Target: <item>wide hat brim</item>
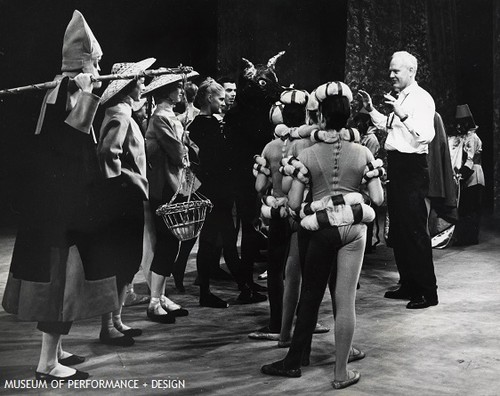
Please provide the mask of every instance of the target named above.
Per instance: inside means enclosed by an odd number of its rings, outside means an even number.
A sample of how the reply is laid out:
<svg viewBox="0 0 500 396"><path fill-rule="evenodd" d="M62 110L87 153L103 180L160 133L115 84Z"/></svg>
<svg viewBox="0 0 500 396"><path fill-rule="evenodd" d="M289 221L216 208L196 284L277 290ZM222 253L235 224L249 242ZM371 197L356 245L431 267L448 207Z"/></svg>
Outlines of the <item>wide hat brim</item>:
<svg viewBox="0 0 500 396"><path fill-rule="evenodd" d="M142 93L142 97L150 94L154 91L162 87L176 82L181 81L185 78L188 79L195 77L199 75L199 73L195 71L192 71L186 74L166 74L154 77L150 84L146 87Z"/></svg>
<svg viewBox="0 0 500 396"><path fill-rule="evenodd" d="M136 74L149 68L156 60L155 58L148 58L141 61L134 63L128 63L114 64L112 70L112 74L126 75L127 74ZM101 97L100 103L104 104L117 94L130 83L133 79L118 79L116 80L112 80L104 92ZM114 70L116 66L119 66L119 70L116 71Z"/></svg>

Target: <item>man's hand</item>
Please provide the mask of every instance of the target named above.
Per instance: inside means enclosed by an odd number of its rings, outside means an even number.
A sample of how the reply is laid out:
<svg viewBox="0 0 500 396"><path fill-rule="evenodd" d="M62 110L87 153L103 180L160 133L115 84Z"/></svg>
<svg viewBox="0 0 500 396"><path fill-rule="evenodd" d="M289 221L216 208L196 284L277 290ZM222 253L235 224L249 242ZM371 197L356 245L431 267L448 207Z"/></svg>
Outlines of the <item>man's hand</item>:
<svg viewBox="0 0 500 396"><path fill-rule="evenodd" d="M361 98L363 103L363 107L369 112L373 110L372 100L370 96L366 91L360 90L359 89L358 94Z"/></svg>
<svg viewBox="0 0 500 396"><path fill-rule="evenodd" d="M384 99L386 104L393 107L393 112L401 119L406 118L407 116L401 105L397 102L397 98L393 97L391 94L387 93L388 94L384 94Z"/></svg>
<svg viewBox="0 0 500 396"><path fill-rule="evenodd" d="M86 92L91 93L93 89L94 88L92 79L93 75L90 73L79 73L74 79L75 84L83 91Z"/></svg>

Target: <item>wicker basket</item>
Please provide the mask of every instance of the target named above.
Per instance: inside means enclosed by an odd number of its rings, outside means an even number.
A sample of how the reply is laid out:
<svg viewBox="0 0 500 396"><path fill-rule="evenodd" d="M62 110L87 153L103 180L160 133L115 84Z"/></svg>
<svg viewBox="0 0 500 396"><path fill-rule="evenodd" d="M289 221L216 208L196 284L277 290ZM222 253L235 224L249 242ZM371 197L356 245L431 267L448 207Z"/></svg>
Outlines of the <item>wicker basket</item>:
<svg viewBox="0 0 500 396"><path fill-rule="evenodd" d="M177 191L171 199L170 202L160 206L156 211L157 215L162 217L166 225L175 237L181 241L189 240L197 237L201 231L207 214L214 207L210 200L199 193L193 192L194 180L192 176L188 182L189 188L189 194L186 202L173 203L181 189L181 183ZM189 172L184 171L181 178L185 178Z"/></svg>
<svg viewBox="0 0 500 396"><path fill-rule="evenodd" d="M156 214L162 217L169 230L181 241L185 241L197 237L202 229L207 213L211 210L213 206L210 200L206 199L200 199L198 200L193 200L181 203L170 204L170 203L162 205L157 209ZM195 194L198 199L198 194Z"/></svg>

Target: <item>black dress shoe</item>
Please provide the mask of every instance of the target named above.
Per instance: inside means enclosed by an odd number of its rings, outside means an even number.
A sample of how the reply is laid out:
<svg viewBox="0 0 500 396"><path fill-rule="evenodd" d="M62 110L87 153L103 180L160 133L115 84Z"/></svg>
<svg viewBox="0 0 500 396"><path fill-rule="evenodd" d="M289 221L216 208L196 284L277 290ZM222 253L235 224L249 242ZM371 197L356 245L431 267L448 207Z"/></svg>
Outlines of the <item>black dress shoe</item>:
<svg viewBox="0 0 500 396"><path fill-rule="evenodd" d="M207 293L209 294L204 294L200 296L200 306L204 307L217 308L222 308L220 309L228 308L229 304L225 301L216 296L211 293Z"/></svg>
<svg viewBox="0 0 500 396"><path fill-rule="evenodd" d="M258 293L254 291L248 290L243 290L237 298L237 302L240 304L249 304L262 302L267 300L267 296Z"/></svg>
<svg viewBox="0 0 500 396"><path fill-rule="evenodd" d="M423 309L431 306L435 306L438 305L438 298L428 299L422 296L421 297L415 298L410 301L405 308L410 309Z"/></svg>
<svg viewBox="0 0 500 396"><path fill-rule="evenodd" d="M189 312L189 311L183 308L178 308L180 309L176 309L167 311L170 315L172 315L176 317L181 317L188 316Z"/></svg>
<svg viewBox="0 0 500 396"><path fill-rule="evenodd" d="M84 380L90 377L89 373L77 370L76 371L73 375L66 377L61 377L43 373L37 372L35 372L35 377L37 380L46 381L54 381L52 380L67 382L65 381L72 380Z"/></svg>
<svg viewBox="0 0 500 396"><path fill-rule="evenodd" d="M83 363L85 361L85 357L80 356L72 354L72 355L69 356L65 358L58 359L58 362L63 365L65 366L69 366L76 365Z"/></svg>
<svg viewBox="0 0 500 396"><path fill-rule="evenodd" d="M142 329L133 328L129 328L131 329L123 330L118 329L118 331L119 331L126 336L131 337L137 337L142 335Z"/></svg>
<svg viewBox="0 0 500 396"><path fill-rule="evenodd" d="M124 335L120 337L111 337L108 335L101 332L99 338L99 339L102 344L114 346L122 346L126 347L134 345L135 341L134 339L129 336L125 335Z"/></svg>
<svg viewBox="0 0 500 396"><path fill-rule="evenodd" d="M263 374L275 376L292 377L301 377L301 368L293 369L285 369L283 360L282 360L261 367L261 371Z"/></svg>
<svg viewBox="0 0 500 396"><path fill-rule="evenodd" d="M411 299L411 295L407 291L400 287L401 288L399 288L395 290L391 290L387 291L384 295L385 298L392 299L396 299L409 300Z"/></svg>
<svg viewBox="0 0 500 396"><path fill-rule="evenodd" d="M152 309L147 308L147 317L151 320L158 323L168 324L172 324L175 323L175 316L171 314L166 314L158 315L160 314L155 314L153 309Z"/></svg>

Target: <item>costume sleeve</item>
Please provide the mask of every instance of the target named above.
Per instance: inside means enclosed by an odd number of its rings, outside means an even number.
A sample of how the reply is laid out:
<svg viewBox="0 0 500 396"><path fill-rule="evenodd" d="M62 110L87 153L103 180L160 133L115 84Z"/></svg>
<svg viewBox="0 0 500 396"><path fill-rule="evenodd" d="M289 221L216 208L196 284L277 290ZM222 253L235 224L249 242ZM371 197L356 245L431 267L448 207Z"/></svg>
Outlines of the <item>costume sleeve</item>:
<svg viewBox="0 0 500 396"><path fill-rule="evenodd" d="M91 93L81 92L78 98L77 102L75 106L71 111L65 121L65 123L74 128L82 132L89 134L91 130L93 120L97 111L99 103L99 97Z"/></svg>
<svg viewBox="0 0 500 396"><path fill-rule="evenodd" d="M166 117L160 117L155 117L153 126L158 143L161 148L166 154L169 163L179 167L183 167L185 156L187 152L187 148L177 137L174 127Z"/></svg>
<svg viewBox="0 0 500 396"><path fill-rule="evenodd" d="M120 117L115 117L102 126L100 134L101 134L98 150L99 165L103 174L106 178L113 178L121 175L121 157L123 154L123 146L127 133L130 122L131 121Z"/></svg>
<svg viewBox="0 0 500 396"><path fill-rule="evenodd" d="M479 137L475 133L471 138L467 139L464 145L464 150L466 154L467 158L465 160L464 165L472 169L474 165L474 159L476 155L481 153L482 149L482 143Z"/></svg>

